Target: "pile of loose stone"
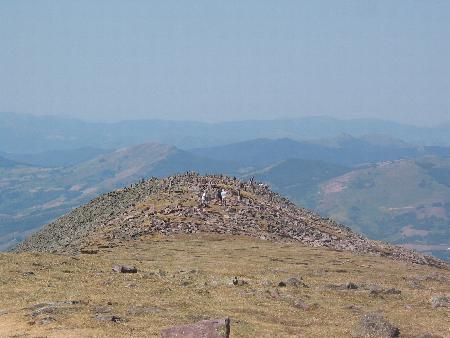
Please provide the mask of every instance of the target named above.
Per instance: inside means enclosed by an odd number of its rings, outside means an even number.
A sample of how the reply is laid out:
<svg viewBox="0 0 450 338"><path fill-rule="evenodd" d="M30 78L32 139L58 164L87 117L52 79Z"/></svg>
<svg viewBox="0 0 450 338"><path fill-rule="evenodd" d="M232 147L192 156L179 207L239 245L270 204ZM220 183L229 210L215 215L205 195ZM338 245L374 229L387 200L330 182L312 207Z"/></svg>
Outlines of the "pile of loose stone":
<svg viewBox="0 0 450 338"><path fill-rule="evenodd" d="M212 233L250 236L270 240L283 241L298 241L308 245L390 257L399 260L448 268L448 264L437 259L414 252L410 250L367 239L363 236L355 233L349 228L327 218L323 218L309 210L298 207L285 198L271 191L267 185L252 181L243 182L235 178L219 175L201 176L195 173L185 173L162 179L153 178L116 191L105 194L51 223L16 247L14 251L26 251L76 253L88 247L111 246L122 241L155 233L172 234ZM216 198L217 191L225 189L227 193L224 205ZM205 205L200 202L203 192L207 193L208 199Z"/></svg>

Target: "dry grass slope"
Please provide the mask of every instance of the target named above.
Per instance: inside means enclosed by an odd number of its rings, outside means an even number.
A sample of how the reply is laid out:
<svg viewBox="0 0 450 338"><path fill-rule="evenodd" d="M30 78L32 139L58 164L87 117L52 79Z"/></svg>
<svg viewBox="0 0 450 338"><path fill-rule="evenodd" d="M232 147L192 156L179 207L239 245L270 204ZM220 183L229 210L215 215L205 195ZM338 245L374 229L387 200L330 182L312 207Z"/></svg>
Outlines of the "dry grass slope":
<svg viewBox="0 0 450 338"><path fill-rule="evenodd" d="M450 337L450 310L443 307L433 308L429 300L436 295L450 295L450 271L441 269L391 260L386 258L335 251L325 248L315 248L298 243L283 243L238 236L203 234L165 236L159 235L145 236L133 241L124 241L114 248L99 248L95 254L82 254L71 256L38 253L0 254L0 337L157 337L160 329L177 324L190 323L206 318L232 317L232 337L349 337L362 314L369 312L380 312L391 322L399 327L403 337L419 337L426 332L446 337ZM139 271L135 274L114 273L111 267L116 264L135 265ZM298 286L279 287L277 283L289 277L301 278L308 287ZM379 288L400 290L401 294L376 292ZM338 287L349 282L355 283L359 288L351 289ZM237 286L232 283L234 276L249 283Z"/></svg>

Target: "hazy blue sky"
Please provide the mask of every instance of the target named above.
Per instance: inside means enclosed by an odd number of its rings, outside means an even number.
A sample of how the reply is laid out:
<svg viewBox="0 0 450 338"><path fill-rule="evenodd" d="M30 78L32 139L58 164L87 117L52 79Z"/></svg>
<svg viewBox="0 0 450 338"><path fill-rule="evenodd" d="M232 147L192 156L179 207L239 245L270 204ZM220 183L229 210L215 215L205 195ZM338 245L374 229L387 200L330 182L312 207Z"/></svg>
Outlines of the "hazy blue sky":
<svg viewBox="0 0 450 338"><path fill-rule="evenodd" d="M87 119L114 120L129 118L159 118L207 120L211 121L235 119L297 117L309 115L328 115L338 117L376 117L413 123L436 123L450 118L450 1L427 0L283 1L244 0L234 1L166 1L109 0L41 1L0 0L0 111L6 111L79 117Z"/></svg>

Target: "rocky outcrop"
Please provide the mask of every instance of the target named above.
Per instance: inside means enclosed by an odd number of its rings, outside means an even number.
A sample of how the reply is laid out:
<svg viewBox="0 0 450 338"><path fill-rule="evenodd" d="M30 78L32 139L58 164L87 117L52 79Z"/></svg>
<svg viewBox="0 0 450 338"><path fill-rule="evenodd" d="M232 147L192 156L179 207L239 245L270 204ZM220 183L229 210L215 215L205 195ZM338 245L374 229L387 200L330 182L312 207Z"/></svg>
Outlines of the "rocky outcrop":
<svg viewBox="0 0 450 338"><path fill-rule="evenodd" d="M443 268L449 268L448 263L410 250L371 240L328 218L323 218L309 210L298 207L285 198L271 191L266 185L252 181L242 182L235 178L218 175L202 176L195 173L187 173L162 179L154 178L142 181L132 186L105 194L51 223L16 247L15 251L57 252L61 253L94 252L97 248L113 246L124 240L140 238L141 236L159 233L169 235L174 234L213 233L248 236L277 241L297 241L312 246L384 256L414 263L431 265ZM222 189L226 190L225 201L220 201L217 197L217 192ZM208 197L203 204L200 197L205 191Z"/></svg>

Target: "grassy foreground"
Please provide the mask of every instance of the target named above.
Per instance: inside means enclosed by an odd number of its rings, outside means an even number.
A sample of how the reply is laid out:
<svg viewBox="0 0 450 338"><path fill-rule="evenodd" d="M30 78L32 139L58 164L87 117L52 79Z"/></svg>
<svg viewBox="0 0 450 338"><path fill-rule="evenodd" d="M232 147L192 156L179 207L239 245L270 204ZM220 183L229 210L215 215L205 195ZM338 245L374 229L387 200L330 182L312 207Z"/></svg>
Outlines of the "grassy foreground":
<svg viewBox="0 0 450 338"><path fill-rule="evenodd" d="M419 337L425 333L431 333L445 337L450 337L450 309L444 307L432 308L430 300L435 295L450 295L450 272L424 266L413 265L381 258L309 247L298 243L276 243L252 238L208 235L154 236L123 243L116 247L99 249L97 253L68 256L45 254L0 254L0 337L157 337L161 328L211 318L231 317L231 337L350 337L362 313L377 312L400 328L402 337ZM118 264L135 265L139 271L135 275L112 272L112 266ZM298 277L308 286L293 286L279 287L277 283L289 277ZM395 288L402 293L385 293L372 290ZM358 289L349 289L339 286L350 282L356 284ZM243 285L232 285L235 276L240 280ZM110 321L111 315L121 319L116 322Z"/></svg>

